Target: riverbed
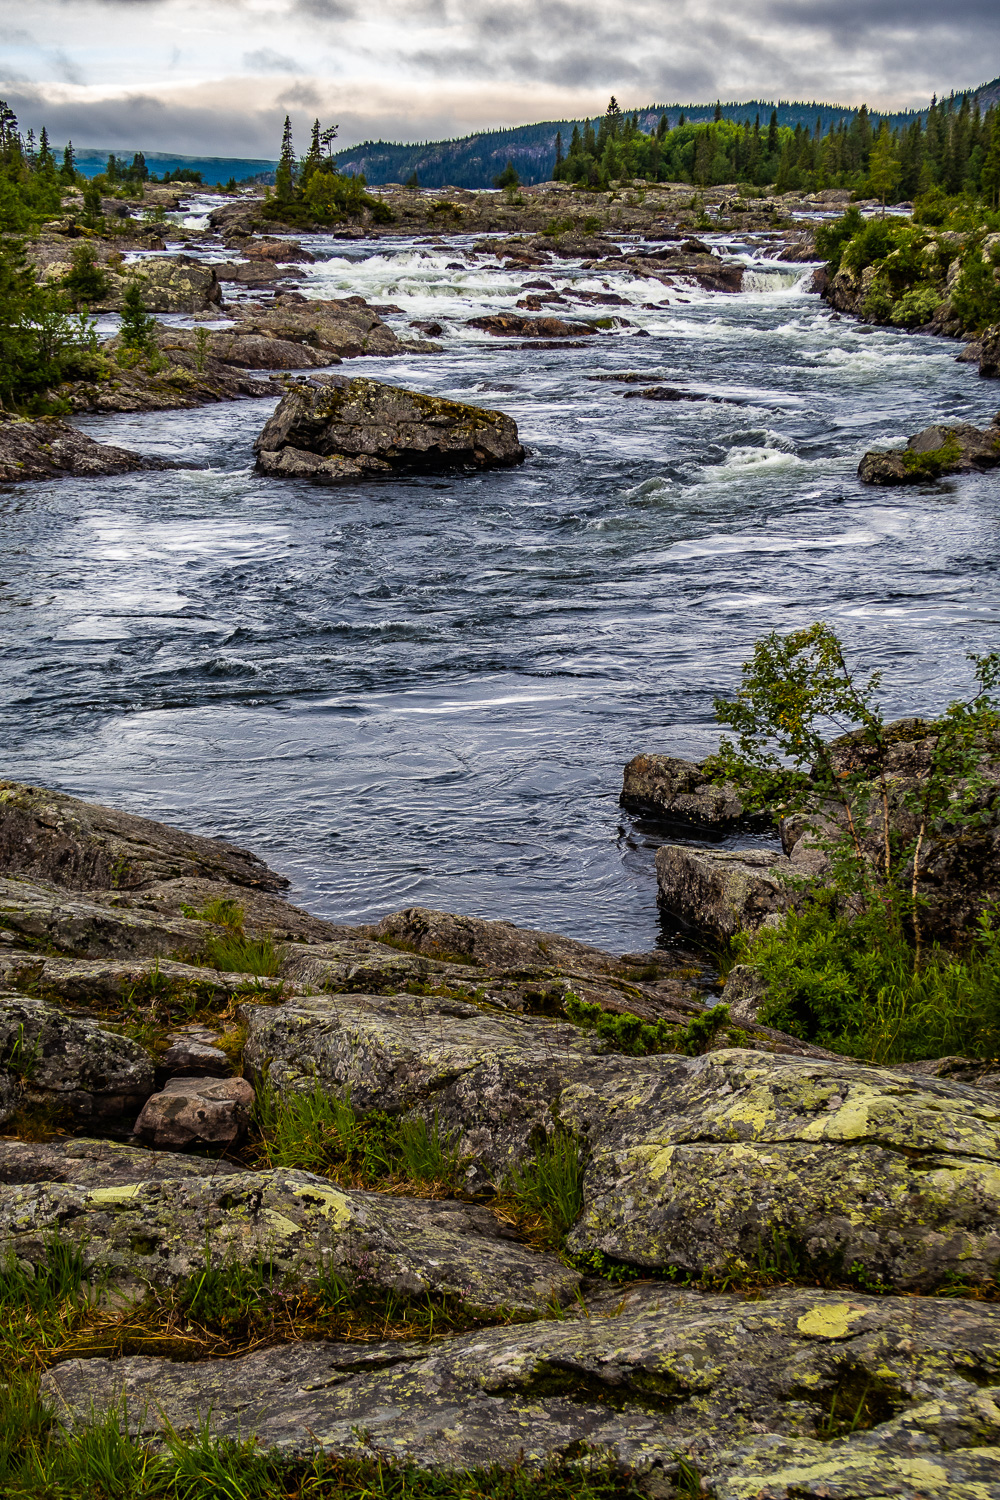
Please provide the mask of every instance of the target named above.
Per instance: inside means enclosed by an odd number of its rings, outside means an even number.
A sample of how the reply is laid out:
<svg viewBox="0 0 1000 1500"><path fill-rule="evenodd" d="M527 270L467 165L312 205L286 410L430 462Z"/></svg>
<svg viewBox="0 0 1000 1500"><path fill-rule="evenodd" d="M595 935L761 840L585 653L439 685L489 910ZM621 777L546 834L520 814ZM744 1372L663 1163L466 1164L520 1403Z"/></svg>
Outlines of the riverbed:
<svg viewBox="0 0 1000 1500"><path fill-rule="evenodd" d="M255 400L183 412L81 420L94 437L193 466L108 479L28 484L0 490L1 775L60 788L250 846L293 881L292 899L331 919L358 923L417 902L562 932L617 951L650 949L661 937L652 864L658 833L618 808L622 764L640 750L702 756L718 743L712 698L731 692L757 637L825 619L862 669L884 668L883 700L890 714L937 711L970 684L966 652L995 648L1000 607L1000 479L995 474L888 492L861 486L855 468L866 448L896 444L937 418L985 423L1000 405L1000 389L955 359L955 343L840 320L809 289L809 269L770 262L760 244L724 241L753 268L747 292L718 295L568 263L527 272L469 259L467 241L345 243L304 236L321 259L304 273L307 296L357 295L402 309L386 321L411 337L410 320L440 321L442 353L348 362L344 370L499 409L516 418L529 458L519 469L329 489L254 476L251 446L273 403ZM627 322L571 347L527 348L466 327L470 317L508 309L539 279L560 288L621 294L628 305L547 307L561 318L615 316ZM652 402L625 393L665 384L711 400ZM630 372L639 384L594 380Z"/></svg>

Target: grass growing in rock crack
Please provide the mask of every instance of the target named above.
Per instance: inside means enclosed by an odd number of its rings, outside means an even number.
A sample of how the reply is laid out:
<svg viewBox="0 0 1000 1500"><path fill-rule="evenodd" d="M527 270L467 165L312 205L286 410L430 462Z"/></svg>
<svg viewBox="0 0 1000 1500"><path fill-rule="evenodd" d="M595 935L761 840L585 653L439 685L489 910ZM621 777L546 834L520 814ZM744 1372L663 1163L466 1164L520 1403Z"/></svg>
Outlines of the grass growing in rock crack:
<svg viewBox="0 0 1000 1500"><path fill-rule="evenodd" d="M533 1156L513 1168L497 1196L496 1208L501 1215L509 1218L527 1241L541 1248L558 1248L582 1211L584 1162L579 1144L569 1132L559 1126L537 1146Z"/></svg>
<svg viewBox="0 0 1000 1500"><path fill-rule="evenodd" d="M459 1184L462 1164L455 1141L440 1128L436 1112L430 1125L420 1117L394 1119L379 1110L359 1117L346 1099L336 1099L317 1084L311 1092L279 1096L264 1079L258 1085L255 1118L257 1137L252 1149L259 1164L271 1167L295 1167L327 1175L344 1187L418 1190L429 1196L445 1196Z"/></svg>
<svg viewBox="0 0 1000 1500"><path fill-rule="evenodd" d="M276 944L270 932L258 937L248 936L244 929L245 913L240 903L231 898L217 898L208 902L200 909L187 905L181 907L182 913L189 918L214 924L222 931L206 935L198 958L205 964L222 972L246 973L261 977L275 977L280 974L285 951Z"/></svg>
<svg viewBox="0 0 1000 1500"><path fill-rule="evenodd" d="M332 1270L311 1287L297 1287L274 1277L270 1265L206 1267L172 1289L149 1292L130 1306L105 1298L102 1287L89 1284L80 1249L52 1237L42 1263L30 1269L10 1256L0 1266L0 1492L6 1500L631 1500L639 1494L629 1480L596 1457L584 1463L555 1463L533 1471L517 1465L464 1472L429 1473L377 1459L344 1459L320 1455L293 1462L249 1444L215 1438L206 1427L192 1435L169 1432L156 1450L128 1436L119 1410L72 1434L65 1432L39 1394L38 1373L61 1358L158 1352L188 1360L235 1353L288 1339L424 1339L477 1327L480 1321L453 1303L409 1300L350 1286ZM516 1320L493 1316L490 1323Z"/></svg>

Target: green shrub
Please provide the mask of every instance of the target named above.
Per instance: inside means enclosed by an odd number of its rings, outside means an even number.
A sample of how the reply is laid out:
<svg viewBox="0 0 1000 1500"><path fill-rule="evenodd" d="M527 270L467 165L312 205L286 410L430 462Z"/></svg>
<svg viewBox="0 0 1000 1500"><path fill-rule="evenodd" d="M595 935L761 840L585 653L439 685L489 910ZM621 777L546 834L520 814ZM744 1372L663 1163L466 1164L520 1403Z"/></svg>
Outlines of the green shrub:
<svg viewBox="0 0 1000 1500"><path fill-rule="evenodd" d="M799 913L790 913L780 927L763 929L750 943L747 956L764 980L766 998L759 1010L759 1021L823 1047L881 1065L951 1055L990 1058L1000 1055L1000 928L996 913L985 913L964 953L953 953L938 946L926 948L915 970L913 949L895 917L877 902L855 920L836 912L830 900L816 900Z"/></svg>
<svg viewBox="0 0 1000 1500"><path fill-rule="evenodd" d="M73 248L71 257L72 263L70 270L62 281L75 306L101 300L107 295L109 284L107 275L95 260L93 247L85 242Z"/></svg>
<svg viewBox="0 0 1000 1500"><path fill-rule="evenodd" d="M929 283L922 283L914 286L900 297L891 309L890 321L897 326L910 327L920 327L928 323L943 299L941 292Z"/></svg>
<svg viewBox="0 0 1000 1500"><path fill-rule="evenodd" d="M567 1018L575 1024L597 1033L615 1051L635 1056L669 1052L697 1055L708 1048L728 1019L730 1008L722 1003L694 1017L687 1027L679 1027L663 1021L649 1023L634 1014L608 1012L596 1003L585 1001L572 994L567 994L563 1007Z"/></svg>

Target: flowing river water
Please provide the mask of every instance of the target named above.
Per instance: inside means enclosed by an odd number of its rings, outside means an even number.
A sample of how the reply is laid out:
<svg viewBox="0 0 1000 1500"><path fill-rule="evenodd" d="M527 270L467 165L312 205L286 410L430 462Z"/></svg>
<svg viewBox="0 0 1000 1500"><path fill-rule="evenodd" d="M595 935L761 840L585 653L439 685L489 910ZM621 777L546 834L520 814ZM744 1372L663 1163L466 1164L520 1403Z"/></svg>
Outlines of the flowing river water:
<svg viewBox="0 0 1000 1500"><path fill-rule="evenodd" d="M724 242L754 264L742 295L714 294L561 263L534 273L466 261L464 241L351 243L304 237L321 259L303 274L307 296L360 295L404 310L386 321L404 335L412 318L444 323L443 354L349 362L345 370L509 412L530 454L520 469L329 489L254 476L251 446L272 406L266 401L80 421L91 436L194 466L115 478L30 484L0 490L1 775L49 785L250 846L293 880L292 899L329 918L357 923L415 902L559 931L618 951L651 948L659 938L652 851L662 836L618 808L622 764L640 749L701 757L717 743L712 697L732 691L756 638L824 618L840 633L858 664L885 668L884 700L890 713L936 711L970 683L965 652L995 647L1000 606L1000 478L986 476L900 490L867 489L855 478L859 456L943 418L984 423L997 410L1000 390L956 359L953 342L841 321L807 288L808 272L762 260L759 247ZM584 348L519 348L464 326L471 316L509 309L535 280L627 297L628 308L552 308L560 317L624 313L633 327L588 339ZM627 387L589 377L627 372L717 398L703 403L625 399Z"/></svg>

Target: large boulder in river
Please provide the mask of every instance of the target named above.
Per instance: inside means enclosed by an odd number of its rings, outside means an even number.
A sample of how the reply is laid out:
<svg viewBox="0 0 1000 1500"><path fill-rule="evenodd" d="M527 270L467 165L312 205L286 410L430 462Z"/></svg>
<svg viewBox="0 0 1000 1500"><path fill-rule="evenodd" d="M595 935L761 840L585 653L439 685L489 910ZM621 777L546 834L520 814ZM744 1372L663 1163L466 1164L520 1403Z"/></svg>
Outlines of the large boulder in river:
<svg viewBox="0 0 1000 1500"><path fill-rule="evenodd" d="M920 483L947 475L987 471L1000 465L1000 412L989 427L981 430L967 423L932 425L909 439L906 449L866 453L859 464L858 475L863 482L884 485L899 485Z"/></svg>
<svg viewBox="0 0 1000 1500"><path fill-rule="evenodd" d="M620 804L630 810L652 813L669 820L711 827L725 827L743 817L744 809L735 787L731 783L720 784L711 780L699 764L672 756L640 753L625 766Z"/></svg>
<svg viewBox="0 0 1000 1500"><path fill-rule="evenodd" d="M260 472L282 477L310 477L329 484L397 473L432 472L461 468L482 469L510 466L524 461L515 421L502 413L402 389L365 378L351 380L334 376L287 385L286 393L255 444Z"/></svg>

